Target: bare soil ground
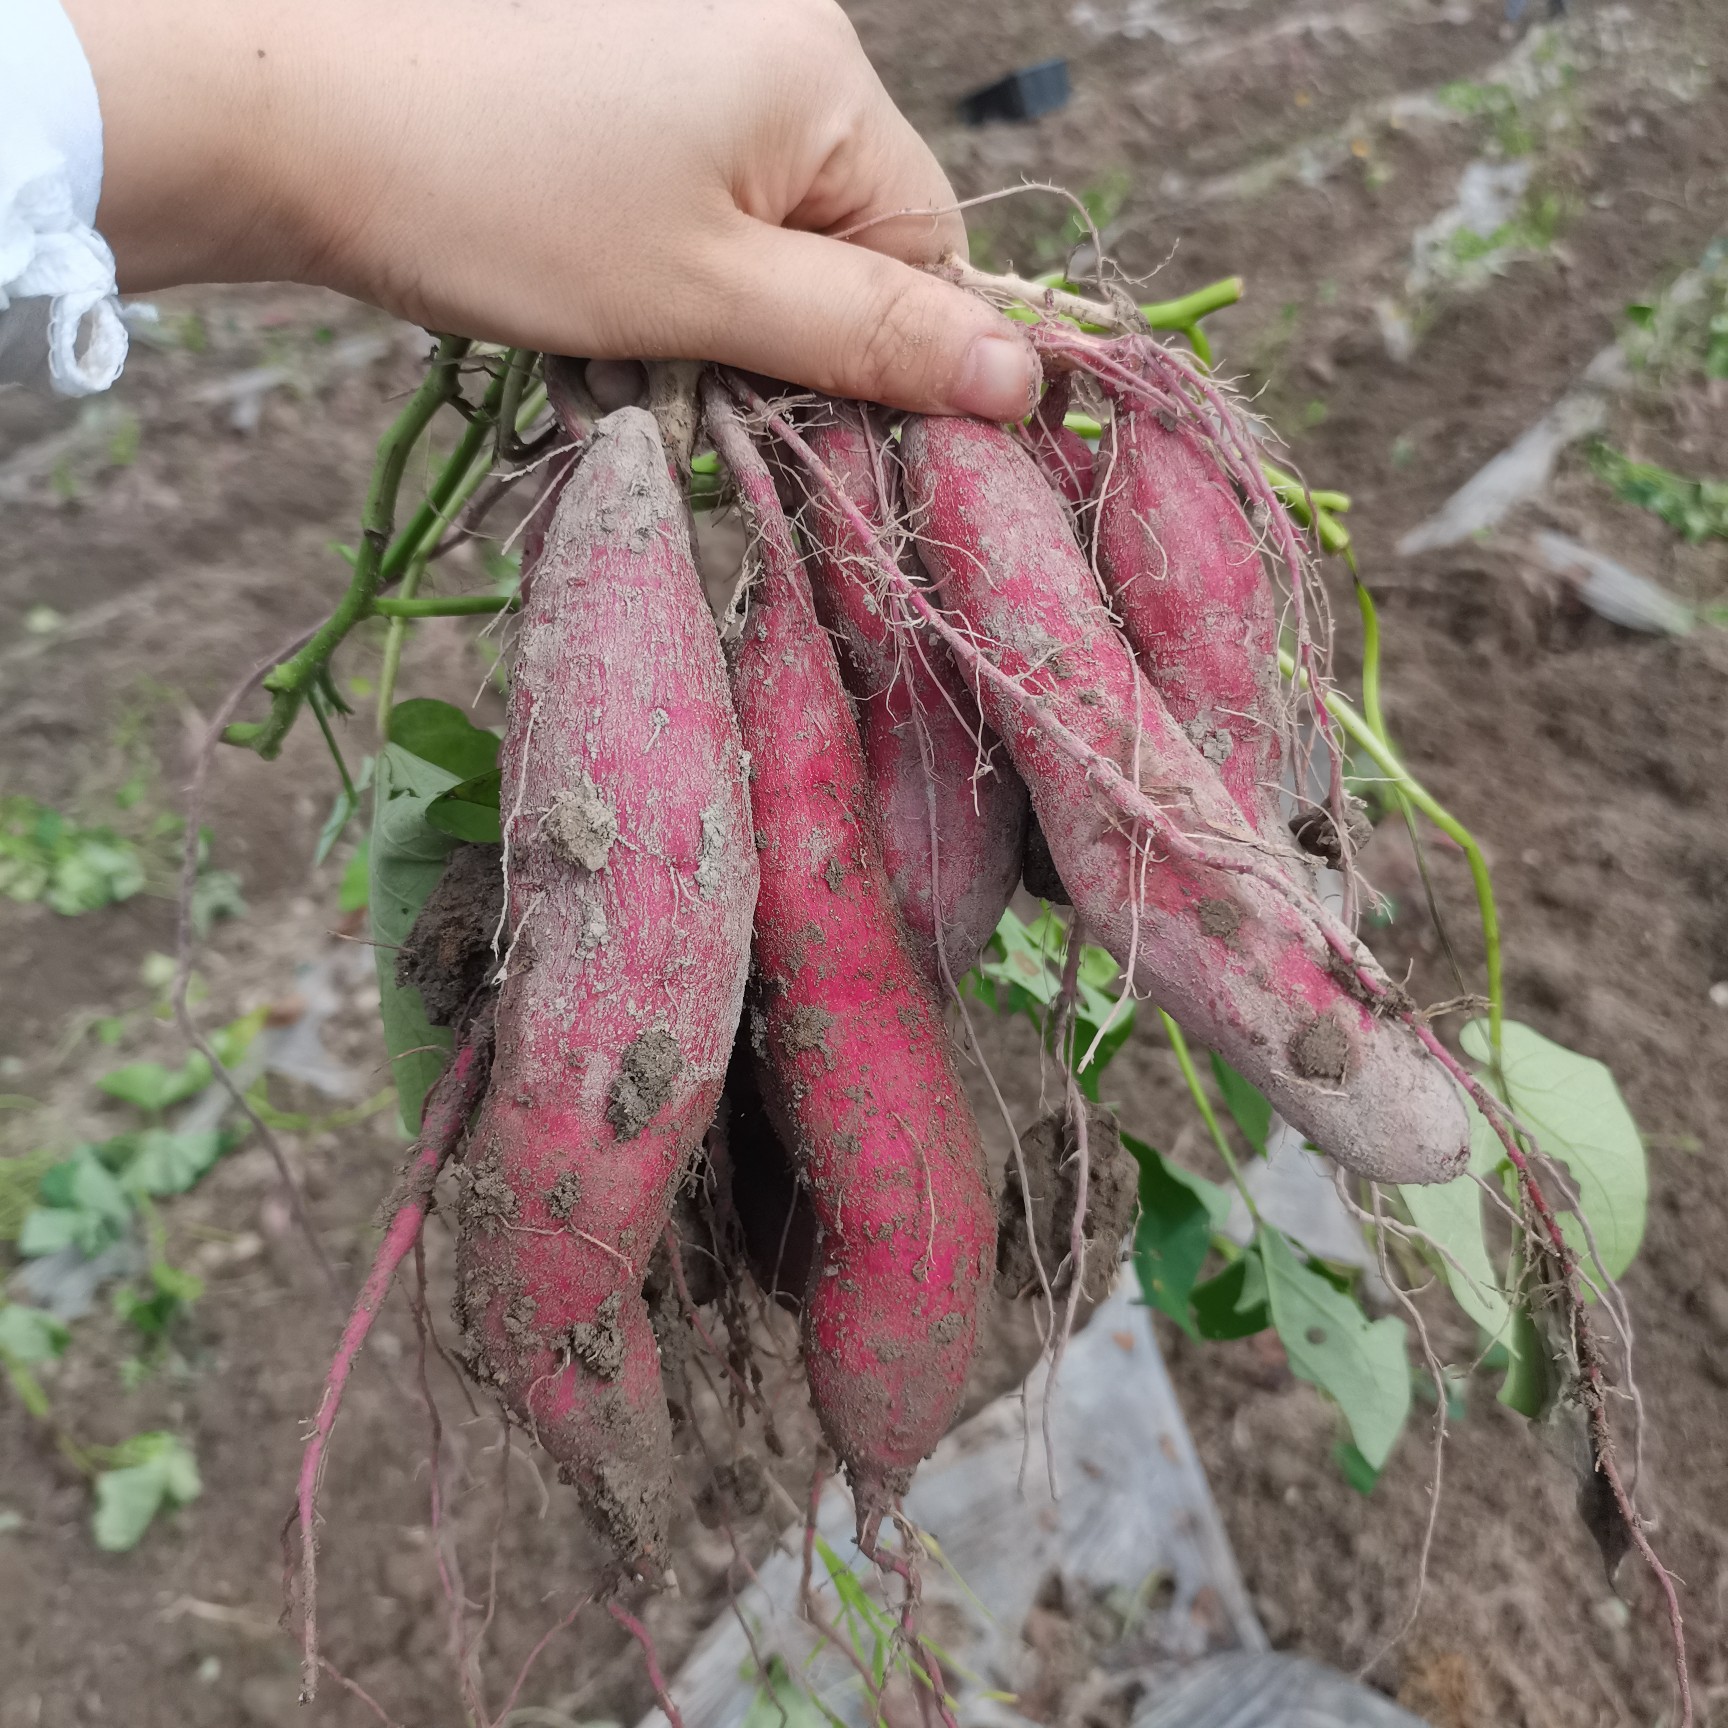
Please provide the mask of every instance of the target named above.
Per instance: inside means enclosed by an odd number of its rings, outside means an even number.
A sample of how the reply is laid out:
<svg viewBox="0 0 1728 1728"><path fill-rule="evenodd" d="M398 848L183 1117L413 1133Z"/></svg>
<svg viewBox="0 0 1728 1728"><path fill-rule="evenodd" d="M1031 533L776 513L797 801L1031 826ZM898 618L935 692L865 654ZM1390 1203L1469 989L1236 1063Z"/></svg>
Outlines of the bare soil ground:
<svg viewBox="0 0 1728 1728"><path fill-rule="evenodd" d="M1558 399L1645 300L1728 231L1728 17L1702 0L1582 6L1558 29L1516 42L1492 0L1291 6L1263 0L1089 0L1075 8L857 0L851 10L886 80L971 196L1026 178L1111 193L1107 244L1162 294L1239 271L1251 290L1216 333L1315 481L1350 489L1363 568L1384 603L1389 717L1415 769L1489 844L1503 904L1513 1013L1614 1068L1651 1145L1652 1207L1646 1248L1628 1280L1648 1422L1644 1485L1663 1550L1684 1581L1701 1721L1728 1712L1728 1199L1728 1009L1710 997L1728 969L1728 634L1710 625L1674 641L1629 634L1587 614L1529 555L1528 533L1556 526L1703 604L1728 598L1723 542L1690 547L1567 457L1550 492L1484 542L1401 560L1395 541ZM113 790L143 767L143 815L175 806L196 731L239 671L313 618L338 591L374 438L416 370L419 339L330 296L266 289L164 296L164 340L141 345L111 402L81 407L0 395L0 704L8 747L3 789L113 822ZM132 1392L121 1387L122 1330L101 1313L83 1322L50 1391L62 1422L87 1443L168 1427L196 1446L204 1496L122 1557L92 1547L86 1487L14 1401L0 1398L0 1728L375 1721L335 1685L303 1713L281 1610L279 1528L337 1320L260 1149L248 1146L163 1213L172 1257L208 1281L177 1359ZM1441 1728L1673 1722L1654 1594L1629 1563L1616 1597L1574 1512L1574 1463L1494 1405L1490 1380L1472 1380L1446 1456L1444 1498L1421 1616L1402 1644L1378 1656L1408 1610L1432 1480L1432 1452L1414 1426L1370 1498L1347 1488L1332 1460L1334 1418L1261 1341L1199 1349L1167 1335L1173 1369L1258 1608L1277 1645L1356 1667ZM494 1710L531 1644L573 1607L596 1562L568 1501L432 1361L444 1429L445 1529L431 1533L414 1323L398 1298L352 1392L329 1476L323 1606L330 1657L403 1723L461 1723L438 1560L461 1555L470 1599L497 1598L484 1670ZM250 911L218 927L201 961L208 1024L264 1002L291 1021L320 959L340 998L323 1040L373 1091L380 1059L368 966L334 962L343 849L313 870L310 847L334 788L316 731L303 726L274 766L225 753L209 811L215 863L239 872ZM170 904L155 893L82 917L2 904L0 1091L35 1104L0 1117L9 1155L116 1130L92 1079L124 1058L177 1055L144 969L173 943ZM1412 235L1454 199L1463 168L1498 142L1531 153L1543 206L1498 274L1408 295ZM353 1276L401 1150L387 1111L354 1126L286 1136L329 1253ZM746 1465L754 1424L681 1538L681 1595L650 1610L663 1659L673 1663L741 1575L726 1525L756 1520L773 1494ZM588 1615L553 1643L522 1694L523 1722L631 1721L649 1699L638 1654L611 1622ZM1689 474L1724 472L1728 413L1721 389L1684 370L1621 397L1606 429L1615 444ZM951 106L968 88L1052 52L1072 58L1072 106L1028 128L961 129ZM1121 1057L1110 1088L1136 1132L1197 1159L1173 1066L1149 1037ZM1061 206L1025 195L974 212L981 252L1031 267L1060 257ZM489 668L467 628L440 623L414 642L403 693L469 694ZM1406 917L1383 938L1429 999L1452 993L1433 943ZM1036 1096L1037 1054L1021 1027L993 1029L995 1065L1017 1107ZM236 431L222 385L258 365L283 370L252 431ZM769 1367L791 1485L810 1458L794 1380ZM1438 891L1456 929L1472 928L1463 869L1437 852ZM1411 310L1409 357L1391 359L1381 330L1389 303ZM326 1114L330 1100L275 1080L276 1106ZM1408 904L1409 862L1385 845L1381 881ZM1469 97L1500 79L1525 92L1510 109ZM433 1231L433 1289L448 1288L448 1237ZM349 653L348 677L375 671L376 637ZM117 1014L127 1023L112 1049L91 1028Z"/></svg>

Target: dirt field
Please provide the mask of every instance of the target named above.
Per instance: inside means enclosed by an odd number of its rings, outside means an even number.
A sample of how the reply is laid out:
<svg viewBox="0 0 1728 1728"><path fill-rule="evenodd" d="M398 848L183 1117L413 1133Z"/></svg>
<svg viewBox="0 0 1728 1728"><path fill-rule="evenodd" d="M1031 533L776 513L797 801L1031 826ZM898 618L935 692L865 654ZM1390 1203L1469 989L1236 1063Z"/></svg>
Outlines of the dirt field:
<svg viewBox="0 0 1728 1728"><path fill-rule="evenodd" d="M1728 858L1728 632L1707 622L1678 639L1631 633L1592 615L1532 551L1537 530L1571 534L1703 607L1728 600L1724 541L1691 545L1608 490L1574 449L1545 493L1483 539L1405 559L1395 543L1558 400L1646 302L1728 232L1728 14L1702 0L1590 5L1519 39L1494 1L1086 0L1075 8L855 0L865 45L966 196L1046 179L1096 194L1117 261L1169 294L1236 271L1250 286L1214 336L1317 483L1349 489L1364 573L1383 601L1389 717L1415 770L1489 845L1503 907L1512 1013L1613 1068L1650 1143L1652 1202L1646 1247L1628 1279L1648 1425L1643 1490L1685 1594L1701 1722L1728 1721L1728 995ZM202 721L243 668L314 618L340 588L372 445L424 346L370 311L303 290L176 293L111 400L81 407L0 394L0 787L138 834L176 802ZM177 1353L135 1390L122 1389L123 1330L102 1310L83 1321L50 1390L60 1421L87 1444L165 1428L192 1441L204 1494L123 1556L91 1545L86 1485L14 1399L0 1393L0 1728L374 1722L336 1686L299 1711L293 1642L279 1630L282 1516L338 1319L259 1148L248 1145L162 1214L172 1258L207 1282ZM1262 1341L1199 1348L1166 1334L1171 1364L1257 1607L1276 1645L1354 1667L1440 1728L1673 1723L1665 1644L1647 1582L1629 1562L1616 1598L1574 1510L1574 1463L1471 1382L1446 1455L1444 1496L1420 1619L1385 1655L1410 1603L1433 1472L1424 1428L1414 1423L1372 1496L1355 1494L1332 1463L1335 1418ZM322 1605L331 1659L403 1724L462 1723L437 1560L463 1557L469 1598L496 1602L483 1679L494 1711L530 1646L574 1606L596 1563L569 1501L432 1360L429 1377L444 1415L442 1536L427 1526L428 1440L411 1315L398 1298L353 1390L329 1473ZM311 845L336 788L315 728L302 726L276 765L225 752L208 812L214 865L238 873L248 911L218 925L200 964L208 1025L266 1003L283 1026L322 1015L322 1043L364 1099L383 1085L368 954L341 940L337 888L352 842L314 870ZM78 918L0 900L0 1151L60 1150L127 1125L93 1080L125 1059L179 1059L149 959L173 949L165 848L150 893ZM1604 436L1619 449L1695 477L1728 471L1728 386L1678 364L1639 373L1610 402ZM353 1276L402 1148L387 1109L353 1125L285 1134L329 1254ZM518 1723L632 1722L650 1698L635 1646L592 1614L552 1644L522 1694ZM758 1512L761 1495L736 1469L681 1536L680 1595L649 1612L663 1659L675 1662L739 1576L726 1524ZM1411 247L1479 158L1532 164L1488 270L1456 245L1414 286ZM1072 59L1073 103L1037 125L968 131L951 118L955 98L999 72L1058 52ZM1108 1086L1135 1132L1195 1160L1172 1063L1148 1036L1122 1056ZM1040 269L1060 260L1063 206L1024 194L972 213L981 256ZM453 621L419 632L402 694L481 690L491 658ZM1453 993L1435 945L1405 918L1381 942L1427 1000ZM992 1048L1012 1102L1027 1105L1037 1082L1027 1039L998 1027ZM810 1441L791 1382L770 1373L794 1482ZM1456 929L1472 928L1462 864L1436 853L1437 889ZM338 1106L309 1086L272 1078L273 1105L322 1117ZM428 1256L440 1322L450 1253L440 1228ZM1409 860L1383 845L1382 884L1408 899ZM377 637L349 651L346 676L375 673ZM353 759L366 748L364 687L354 686ZM480 580L458 553L448 584Z"/></svg>

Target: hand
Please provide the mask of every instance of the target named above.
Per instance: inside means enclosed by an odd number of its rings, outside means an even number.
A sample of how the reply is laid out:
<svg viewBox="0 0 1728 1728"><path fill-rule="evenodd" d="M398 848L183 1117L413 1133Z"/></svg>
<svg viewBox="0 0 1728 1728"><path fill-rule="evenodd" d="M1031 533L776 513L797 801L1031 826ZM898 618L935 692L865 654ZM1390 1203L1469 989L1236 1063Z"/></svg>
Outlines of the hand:
<svg viewBox="0 0 1728 1728"><path fill-rule="evenodd" d="M191 281L290 279L330 285L432 329L588 357L703 358L725 361L827 391L920 410L1018 419L1036 399L1037 362L1012 325L971 296L912 267L966 248L944 173L885 93L833 0L65 0L93 66L104 117L106 169L98 225L118 255L122 288L135 292Z"/></svg>

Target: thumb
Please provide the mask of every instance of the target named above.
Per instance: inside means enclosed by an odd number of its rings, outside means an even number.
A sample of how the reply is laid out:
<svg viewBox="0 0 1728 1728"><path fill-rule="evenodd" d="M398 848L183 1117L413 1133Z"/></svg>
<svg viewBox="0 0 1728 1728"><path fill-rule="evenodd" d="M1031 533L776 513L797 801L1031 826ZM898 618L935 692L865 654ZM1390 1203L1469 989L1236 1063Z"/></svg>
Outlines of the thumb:
<svg viewBox="0 0 1728 1728"><path fill-rule="evenodd" d="M708 356L827 393L924 413L968 414L996 422L1020 420L1036 406L1041 370L1031 345L1010 321L971 293L879 252L828 237L745 219L730 253L725 291L709 305Z"/></svg>

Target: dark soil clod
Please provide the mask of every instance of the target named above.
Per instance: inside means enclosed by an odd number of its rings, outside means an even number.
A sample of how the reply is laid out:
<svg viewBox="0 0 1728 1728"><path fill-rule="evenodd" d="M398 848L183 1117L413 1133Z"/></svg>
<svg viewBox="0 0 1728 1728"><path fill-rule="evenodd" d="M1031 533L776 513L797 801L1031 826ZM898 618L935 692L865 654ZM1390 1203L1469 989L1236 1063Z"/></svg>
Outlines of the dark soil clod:
<svg viewBox="0 0 1728 1728"><path fill-rule="evenodd" d="M432 1025L457 1028L488 981L495 962L491 943L498 927L503 891L501 846L464 843L452 851L436 888L426 899L397 958L394 981L399 988L417 988Z"/></svg>
<svg viewBox="0 0 1728 1728"><path fill-rule="evenodd" d="M1074 1137L1065 1111L1044 1116L1021 1140L1027 1187L1023 1191L1015 1162L1009 1161L999 1208L996 1290L999 1297L1014 1300L1040 1288L1039 1262L1056 1291L1066 1288L1066 1276L1058 1283L1055 1273L1070 1249L1078 1176ZM1121 1246L1135 1218L1138 1204L1138 1164L1122 1145L1115 1115L1099 1106L1087 1105L1088 1177L1085 1272L1081 1295L1091 1304L1103 1300L1114 1282ZM1026 1194L1029 1190L1037 1251L1036 1261L1028 1232Z"/></svg>

